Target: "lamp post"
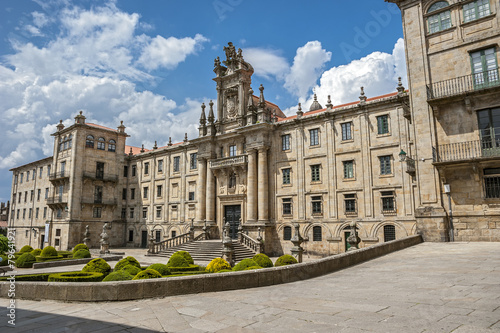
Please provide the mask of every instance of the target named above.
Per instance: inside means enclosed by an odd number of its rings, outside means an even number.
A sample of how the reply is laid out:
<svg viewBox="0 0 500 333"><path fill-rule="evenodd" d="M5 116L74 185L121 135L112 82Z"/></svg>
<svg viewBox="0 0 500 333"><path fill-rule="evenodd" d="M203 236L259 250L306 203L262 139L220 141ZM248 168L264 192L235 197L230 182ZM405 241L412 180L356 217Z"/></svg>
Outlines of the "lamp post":
<svg viewBox="0 0 500 333"><path fill-rule="evenodd" d="M400 162L404 162L406 160L407 154L402 148L400 152L398 155L400 159Z"/></svg>
<svg viewBox="0 0 500 333"><path fill-rule="evenodd" d="M449 236L450 242L453 242L454 240L454 233L453 218L452 211L451 194L450 185L448 184L444 184L444 191L447 195L448 196L449 214Z"/></svg>

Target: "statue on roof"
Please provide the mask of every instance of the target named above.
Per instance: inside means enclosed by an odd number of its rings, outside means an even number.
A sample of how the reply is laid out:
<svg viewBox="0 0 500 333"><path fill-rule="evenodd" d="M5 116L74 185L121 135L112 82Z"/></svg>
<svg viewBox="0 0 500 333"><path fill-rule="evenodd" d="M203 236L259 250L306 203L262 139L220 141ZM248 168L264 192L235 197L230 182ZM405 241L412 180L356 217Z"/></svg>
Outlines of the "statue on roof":
<svg viewBox="0 0 500 333"><path fill-rule="evenodd" d="M214 61L214 67L217 68L220 66L221 66L221 62L219 56L217 56Z"/></svg>
<svg viewBox="0 0 500 333"><path fill-rule="evenodd" d="M235 47L232 42L228 42L228 46L226 48L226 46L222 49L225 51L226 57L226 62L229 62L235 59L236 57L237 56Z"/></svg>

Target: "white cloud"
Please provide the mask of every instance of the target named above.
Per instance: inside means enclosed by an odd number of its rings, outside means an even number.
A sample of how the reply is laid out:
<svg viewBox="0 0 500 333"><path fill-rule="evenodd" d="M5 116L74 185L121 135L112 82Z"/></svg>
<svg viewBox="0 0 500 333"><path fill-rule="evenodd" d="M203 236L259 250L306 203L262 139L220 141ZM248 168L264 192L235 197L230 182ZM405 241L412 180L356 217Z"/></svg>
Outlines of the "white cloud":
<svg viewBox="0 0 500 333"><path fill-rule="evenodd" d="M145 68L149 70L154 70L160 67L164 67L168 69L172 69L185 60L187 56L196 52L197 48L201 47L202 43L209 40L200 34L196 34L194 38L188 37L179 39L174 37L165 38L161 36L157 36L151 40L149 44L144 49L138 61Z"/></svg>
<svg viewBox="0 0 500 333"><path fill-rule="evenodd" d="M272 76L274 76L279 79L283 79L285 75L289 72L289 65L286 59L278 54L280 52L273 50L269 49L255 48L248 48L243 51L245 61L248 61L254 68L255 74L268 79Z"/></svg>

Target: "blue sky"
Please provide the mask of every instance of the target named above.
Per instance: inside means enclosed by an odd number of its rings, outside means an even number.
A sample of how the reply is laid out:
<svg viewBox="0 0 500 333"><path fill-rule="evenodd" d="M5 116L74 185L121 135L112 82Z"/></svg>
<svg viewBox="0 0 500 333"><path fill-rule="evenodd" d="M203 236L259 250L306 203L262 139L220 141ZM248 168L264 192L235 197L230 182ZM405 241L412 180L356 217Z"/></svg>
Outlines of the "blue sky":
<svg viewBox="0 0 500 333"><path fill-rule="evenodd" d="M201 103L216 98L213 68L214 57L224 58L223 47L230 41L243 50L243 57L256 69L251 83L255 92L262 83L266 99L279 105L286 114L294 114L299 101L308 108L315 90L322 106L330 94L334 105L356 100L363 85L368 98L394 91L400 75L406 85L406 73L400 12L397 7L382 0L328 1L192 0L120 0L112 1L90 0L2 0L0 11L0 129L0 201L9 200L12 175L9 169L51 155L53 146L51 134L61 118L66 125L72 124L75 115L82 109L88 121L115 128L123 120L129 134L128 144L149 147L157 140L159 145L165 145L170 135L174 141L182 140L186 131L190 139L196 137Z"/></svg>

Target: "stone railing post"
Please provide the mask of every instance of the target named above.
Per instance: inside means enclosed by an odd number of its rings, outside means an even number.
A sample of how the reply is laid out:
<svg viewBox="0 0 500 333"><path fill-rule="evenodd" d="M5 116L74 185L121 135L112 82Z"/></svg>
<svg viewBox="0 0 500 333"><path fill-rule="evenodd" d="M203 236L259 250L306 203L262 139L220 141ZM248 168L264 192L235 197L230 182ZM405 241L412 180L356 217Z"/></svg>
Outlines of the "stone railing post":
<svg viewBox="0 0 500 333"><path fill-rule="evenodd" d="M224 247L222 253L222 258L226 260L231 266L231 267L234 266L234 258L233 260L234 251L233 247L232 240L229 234L230 232L230 226L229 222L227 222L224 229L223 244Z"/></svg>
<svg viewBox="0 0 500 333"><path fill-rule="evenodd" d="M296 258L299 263L301 263L303 258L303 248L300 246L303 241L303 239L300 234L299 225L300 224L296 223L294 225L295 230L295 234L294 235L291 239L291 241L294 245L291 250L292 256Z"/></svg>

